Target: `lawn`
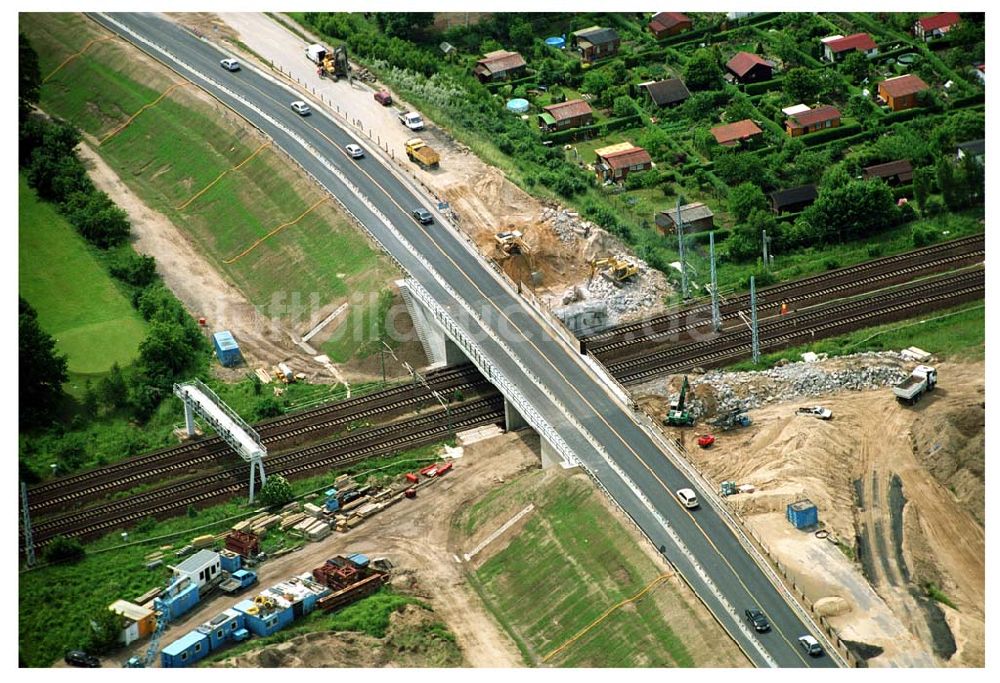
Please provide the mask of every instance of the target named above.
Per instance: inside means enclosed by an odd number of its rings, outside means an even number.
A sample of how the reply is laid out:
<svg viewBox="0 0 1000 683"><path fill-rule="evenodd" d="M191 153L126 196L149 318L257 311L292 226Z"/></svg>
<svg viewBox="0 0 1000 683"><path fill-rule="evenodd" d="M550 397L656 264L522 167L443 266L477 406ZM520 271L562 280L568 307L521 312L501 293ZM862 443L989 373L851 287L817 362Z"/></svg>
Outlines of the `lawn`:
<svg viewBox="0 0 1000 683"><path fill-rule="evenodd" d="M164 569L144 570L145 556L167 543L178 549L196 535L220 532L240 519L251 515L256 506L250 507L241 499L169 520L147 524L130 532L130 545L123 546L117 533L85 545L88 555L77 564L47 566L21 574L18 582L19 600L19 654L28 666L49 666L67 650L84 644L85 633L81 627L90 617L117 599L133 599L160 584L168 577ZM372 458L342 471L353 472L359 481L366 481L371 477L408 471L414 467L412 460L427 461L441 446L429 445L388 458ZM367 609L359 607L353 612L341 611L331 617L319 618L318 627L328 622L345 630L361 630L369 633L382 622L367 613ZM328 487L341 471L332 471L325 475L292 483L297 496ZM283 546L301 545L301 541L274 530L262 542L262 551L271 552ZM373 596L374 608L383 600Z"/></svg>
<svg viewBox="0 0 1000 683"><path fill-rule="evenodd" d="M41 327L55 338L57 351L68 355L68 370L77 380L107 372L113 363L127 365L137 356L139 344L145 335L145 323L116 286L88 245L50 204L40 201L27 184L23 176L19 176L19 292L37 311Z"/></svg>
<svg viewBox="0 0 1000 683"><path fill-rule="evenodd" d="M304 177L236 115L189 86L170 89L179 78L137 56L137 51L117 41L93 42L87 50L55 71L68 57L107 33L79 14L21 14L21 27L36 46L54 44L59 49L38 51L42 75L56 74L41 87L42 108L71 121L92 137L103 141L97 151L143 201L172 220L265 315L283 319L304 333L312 309L338 303L355 294L377 311L378 297L366 298L367 292L381 292L393 269L320 188ZM341 360L348 360L368 339L342 349ZM122 127L142 107L156 102Z"/></svg>
<svg viewBox="0 0 1000 683"><path fill-rule="evenodd" d="M596 497L601 494L582 477L559 477L542 484L545 473L539 472L524 476L525 485L507 485L473 505L455 524L465 532L501 525L529 501L536 505L516 537L479 567L471 578L492 612L509 631L531 664L571 667L656 667L732 665L740 658L724 648L705 649L704 644L722 635L708 616L695 615L676 586L669 581L655 583L660 571L631 539ZM648 592L612 611L622 601L634 597L652 584Z"/></svg>

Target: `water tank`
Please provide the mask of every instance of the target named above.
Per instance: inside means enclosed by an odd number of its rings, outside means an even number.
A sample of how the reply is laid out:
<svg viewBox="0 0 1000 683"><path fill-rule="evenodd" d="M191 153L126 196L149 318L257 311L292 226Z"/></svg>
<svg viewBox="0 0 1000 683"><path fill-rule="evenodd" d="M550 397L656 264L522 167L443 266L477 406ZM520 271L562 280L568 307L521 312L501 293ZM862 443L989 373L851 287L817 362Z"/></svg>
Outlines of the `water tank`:
<svg viewBox="0 0 1000 683"><path fill-rule="evenodd" d="M798 529L803 529L815 526L818 522L818 512L816 506L810 501L805 499L788 504L786 511L786 518Z"/></svg>
<svg viewBox="0 0 1000 683"><path fill-rule="evenodd" d="M521 98L515 98L508 101L506 105L508 110L516 114L523 114L527 112L530 106L528 100Z"/></svg>
<svg viewBox="0 0 1000 683"><path fill-rule="evenodd" d="M553 36L545 39L545 43L550 46L559 49L565 48L565 38L558 36Z"/></svg>

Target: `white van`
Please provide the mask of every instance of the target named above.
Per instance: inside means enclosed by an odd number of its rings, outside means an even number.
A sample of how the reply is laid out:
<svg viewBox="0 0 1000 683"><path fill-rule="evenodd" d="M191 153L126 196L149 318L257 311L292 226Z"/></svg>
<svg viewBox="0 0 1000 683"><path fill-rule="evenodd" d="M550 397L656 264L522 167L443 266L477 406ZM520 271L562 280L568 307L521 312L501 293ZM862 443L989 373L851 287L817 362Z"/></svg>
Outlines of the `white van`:
<svg viewBox="0 0 1000 683"><path fill-rule="evenodd" d="M695 493L692 489L686 488L675 491L678 498L685 507L690 509L698 507L699 504Z"/></svg>

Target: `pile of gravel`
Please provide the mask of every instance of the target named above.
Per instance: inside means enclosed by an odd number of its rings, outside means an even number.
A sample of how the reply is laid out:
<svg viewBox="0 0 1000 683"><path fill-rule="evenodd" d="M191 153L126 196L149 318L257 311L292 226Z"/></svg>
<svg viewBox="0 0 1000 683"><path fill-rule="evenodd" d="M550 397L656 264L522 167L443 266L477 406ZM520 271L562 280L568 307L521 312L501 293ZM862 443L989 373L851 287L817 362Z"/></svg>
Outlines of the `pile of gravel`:
<svg viewBox="0 0 1000 683"><path fill-rule="evenodd" d="M585 238L589 236L591 230L595 227L592 222L581 219L578 213L561 207L554 208L546 207L541 212L541 221L549 224L560 240L565 243L575 242L578 238Z"/></svg>
<svg viewBox="0 0 1000 683"><path fill-rule="evenodd" d="M740 409L748 410L772 403L807 397L816 397L846 390L855 391L886 387L900 382L909 375L911 365L897 351L871 352L839 357L823 362L796 362L762 371L746 372L725 372L713 370L701 375L689 375L689 382L693 391L689 394L713 396L715 405L710 407L693 395L688 408L698 417ZM635 393L657 395L676 401L678 390L672 390L665 377L636 387Z"/></svg>

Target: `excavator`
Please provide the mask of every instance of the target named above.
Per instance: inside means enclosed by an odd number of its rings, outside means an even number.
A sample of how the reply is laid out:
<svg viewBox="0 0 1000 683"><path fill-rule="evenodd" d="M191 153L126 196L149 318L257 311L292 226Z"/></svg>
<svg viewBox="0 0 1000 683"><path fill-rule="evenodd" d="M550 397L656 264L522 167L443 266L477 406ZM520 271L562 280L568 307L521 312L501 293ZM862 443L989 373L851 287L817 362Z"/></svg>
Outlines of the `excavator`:
<svg viewBox="0 0 1000 683"><path fill-rule="evenodd" d="M514 230L512 231L503 231L495 234L496 246L497 250L505 256L522 255L530 255L532 251L531 247L523 239L523 235L520 231Z"/></svg>
<svg viewBox="0 0 1000 683"><path fill-rule="evenodd" d="M342 46L337 46L331 51L326 52L320 56L320 60L317 71L320 77L330 77L336 82L340 76L350 78L350 67L347 54L346 47Z"/></svg>
<svg viewBox="0 0 1000 683"><path fill-rule="evenodd" d="M626 259L621 259L614 257L607 257L603 258L595 258L590 261L591 270L590 279L592 281L595 275L599 272L607 279L617 286L621 287L626 282L638 274L638 267L633 263Z"/></svg>
<svg viewBox="0 0 1000 683"><path fill-rule="evenodd" d="M686 408L686 400L689 389L689 384L688 377L685 375L682 385L679 397L676 406L672 407L663 423L670 426L692 426L694 423L694 418Z"/></svg>

